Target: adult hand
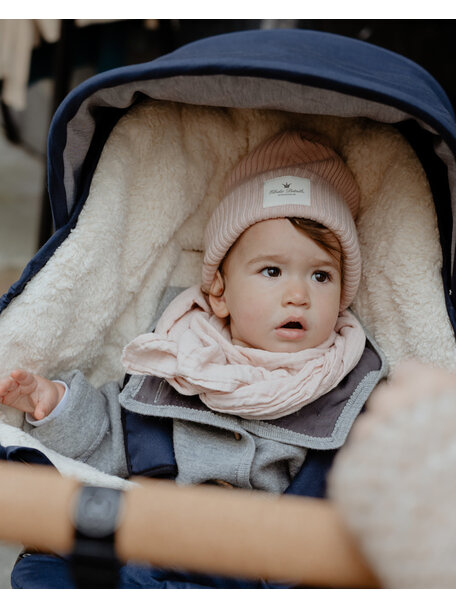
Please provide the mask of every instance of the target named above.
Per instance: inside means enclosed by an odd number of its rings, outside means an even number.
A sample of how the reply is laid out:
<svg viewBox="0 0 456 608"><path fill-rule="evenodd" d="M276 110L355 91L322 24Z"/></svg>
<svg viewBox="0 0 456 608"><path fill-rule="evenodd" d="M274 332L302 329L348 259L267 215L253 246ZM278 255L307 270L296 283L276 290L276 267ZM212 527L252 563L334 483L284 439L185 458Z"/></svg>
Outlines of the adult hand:
<svg viewBox="0 0 456 608"><path fill-rule="evenodd" d="M366 436L376 423L386 419L399 409L409 407L421 400L434 398L447 391L454 390L456 399L456 374L443 369L424 364L414 360L410 360L399 364L396 370L387 381L378 386L372 394L367 404L367 412L360 417L353 429L353 436L357 437Z"/></svg>

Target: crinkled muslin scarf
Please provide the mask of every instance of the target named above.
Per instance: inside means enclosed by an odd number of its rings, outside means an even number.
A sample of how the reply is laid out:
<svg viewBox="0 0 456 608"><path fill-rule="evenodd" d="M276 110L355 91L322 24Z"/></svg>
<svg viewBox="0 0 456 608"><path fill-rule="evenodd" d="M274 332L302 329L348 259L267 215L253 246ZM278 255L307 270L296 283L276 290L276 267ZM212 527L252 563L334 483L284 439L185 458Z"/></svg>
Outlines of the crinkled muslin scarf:
<svg viewBox="0 0 456 608"><path fill-rule="evenodd" d="M161 317L154 332L139 336L124 348L122 363L129 374L152 375L164 378L180 393L186 395L198 394L205 405L215 411L239 416L248 419L276 419L295 412L335 387L359 362L365 346L365 334L360 323L350 311L340 313L335 329L327 340L319 346L294 353L273 352L235 345L231 341L229 325L215 316L199 285L186 290L173 300Z"/></svg>

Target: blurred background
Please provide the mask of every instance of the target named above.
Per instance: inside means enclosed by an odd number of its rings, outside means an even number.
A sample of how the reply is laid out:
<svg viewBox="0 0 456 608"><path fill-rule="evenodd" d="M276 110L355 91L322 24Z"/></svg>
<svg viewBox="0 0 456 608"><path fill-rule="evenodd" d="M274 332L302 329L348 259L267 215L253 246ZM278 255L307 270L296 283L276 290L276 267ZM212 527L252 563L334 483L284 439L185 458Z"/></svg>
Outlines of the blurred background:
<svg viewBox="0 0 456 608"><path fill-rule="evenodd" d="M424 67L444 88L452 103L456 108L456 80L454 76L456 53L456 22L452 20L339 20L210 20L161 20L88 20L76 19L18 20L0 19L0 296L16 280L29 260L53 232L46 187L46 154L47 134L51 118L59 104L72 88L93 75L116 67L149 61L194 40L223 33L252 29L293 28L319 30L361 39L404 55ZM0 544L0 588L9 588L9 574L19 548Z"/></svg>

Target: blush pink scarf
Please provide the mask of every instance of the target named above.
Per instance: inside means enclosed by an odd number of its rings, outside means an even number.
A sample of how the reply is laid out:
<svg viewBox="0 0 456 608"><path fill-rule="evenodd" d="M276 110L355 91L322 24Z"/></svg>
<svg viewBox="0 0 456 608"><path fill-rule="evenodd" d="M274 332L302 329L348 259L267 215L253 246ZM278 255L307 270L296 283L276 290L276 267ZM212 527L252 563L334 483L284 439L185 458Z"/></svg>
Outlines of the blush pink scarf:
<svg viewBox="0 0 456 608"><path fill-rule="evenodd" d="M358 320L348 311L341 313L331 336L321 346L294 353L280 353L233 345L228 325L213 314L206 297L197 285L183 292L167 307L154 332L139 336L123 349L122 362L128 374L153 375L164 378L180 393L186 395L199 395L204 404L212 410L251 419L275 419L295 412L335 387L359 362L365 346L365 334Z"/></svg>

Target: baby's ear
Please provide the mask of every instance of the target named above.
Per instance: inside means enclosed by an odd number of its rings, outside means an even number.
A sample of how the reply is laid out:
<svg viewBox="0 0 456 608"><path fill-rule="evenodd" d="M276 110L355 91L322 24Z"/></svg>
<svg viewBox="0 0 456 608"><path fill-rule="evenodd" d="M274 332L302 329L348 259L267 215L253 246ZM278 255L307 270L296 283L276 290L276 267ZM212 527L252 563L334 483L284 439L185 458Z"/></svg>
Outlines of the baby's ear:
<svg viewBox="0 0 456 608"><path fill-rule="evenodd" d="M225 289L223 277L218 269L211 284L209 292L209 302L213 312L218 318L225 318L229 316L229 312L228 308L226 304L224 293Z"/></svg>

